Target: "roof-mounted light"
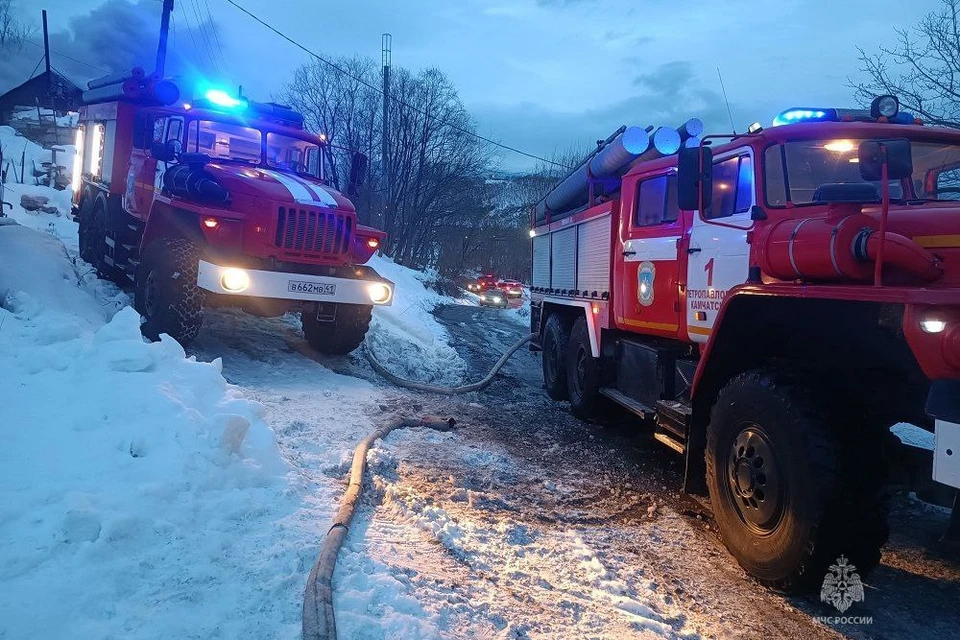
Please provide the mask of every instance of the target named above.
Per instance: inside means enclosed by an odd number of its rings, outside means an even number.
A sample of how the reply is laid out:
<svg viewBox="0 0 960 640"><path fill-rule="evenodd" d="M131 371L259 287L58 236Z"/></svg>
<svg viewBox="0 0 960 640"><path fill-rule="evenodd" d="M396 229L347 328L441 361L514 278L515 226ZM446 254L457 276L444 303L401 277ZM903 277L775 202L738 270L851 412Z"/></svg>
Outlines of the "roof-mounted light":
<svg viewBox="0 0 960 640"><path fill-rule="evenodd" d="M895 95L882 95L874 98L871 104L870 111L871 117L876 118L883 117L889 119L896 117L899 112L899 102Z"/></svg>
<svg viewBox="0 0 960 640"><path fill-rule="evenodd" d="M220 89L210 89L205 92L204 96L211 104L230 109L241 109L247 106L246 100L235 98L224 91Z"/></svg>
<svg viewBox="0 0 960 640"><path fill-rule="evenodd" d="M773 122L773 126L778 126L802 122L833 121L838 121L836 109L803 108L791 108L781 113L774 118Z"/></svg>

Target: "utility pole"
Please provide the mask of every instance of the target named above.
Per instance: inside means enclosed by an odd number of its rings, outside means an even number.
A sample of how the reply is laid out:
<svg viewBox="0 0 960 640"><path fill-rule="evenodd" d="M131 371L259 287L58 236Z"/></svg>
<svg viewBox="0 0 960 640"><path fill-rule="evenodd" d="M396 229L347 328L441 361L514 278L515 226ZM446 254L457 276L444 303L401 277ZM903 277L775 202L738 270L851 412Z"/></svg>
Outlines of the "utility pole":
<svg viewBox="0 0 960 640"><path fill-rule="evenodd" d="M165 68L165 63L170 19L170 15L174 7L174 0L163 0L160 34L159 39L155 69L155 74L161 78L164 76Z"/></svg>
<svg viewBox="0 0 960 640"><path fill-rule="evenodd" d="M383 92L382 111L382 143L381 158L386 186L386 203L381 214L381 226L384 221L383 219L391 206L393 195L393 186L389 155L389 140L390 136L389 119L390 68L392 60L392 35L388 33L382 33Z"/></svg>
<svg viewBox="0 0 960 640"><path fill-rule="evenodd" d="M45 71L48 83L48 94L53 94L53 83L51 75L49 44L47 16L47 12L44 8L42 11L42 24L44 49Z"/></svg>

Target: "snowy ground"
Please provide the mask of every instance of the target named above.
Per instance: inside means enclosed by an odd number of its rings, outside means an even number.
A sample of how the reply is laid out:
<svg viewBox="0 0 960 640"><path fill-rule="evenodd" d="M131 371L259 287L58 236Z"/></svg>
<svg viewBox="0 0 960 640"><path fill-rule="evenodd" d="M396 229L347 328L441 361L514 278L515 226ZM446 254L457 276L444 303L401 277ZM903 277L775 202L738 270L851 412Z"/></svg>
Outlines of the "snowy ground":
<svg viewBox="0 0 960 640"><path fill-rule="evenodd" d="M812 617L830 614L816 598L786 600L750 582L724 550L704 504L679 493L681 461L624 420L597 425L581 423L541 391L538 357L521 349L488 391L450 399L398 390L379 379L359 354L327 358L308 349L295 316L266 320L227 310L211 312L197 342L185 354L175 342L143 343L126 294L98 280L76 255L76 226L63 215L27 213L17 206L12 215L23 227L0 226L0 436L4 444L0 482L0 638L50 637L297 638L304 581L342 493L352 448L377 425L395 415L450 414L460 422L454 433L395 432L371 451L369 487L333 577L341 638L691 637L954 638L959 624L960 565L953 550L936 542L947 513L910 497L897 498L892 539L857 614L875 617L873 626L826 627ZM373 267L399 285L394 306L377 310L371 338L380 358L398 374L447 385L477 378L527 329L529 307L526 298L503 310L454 303L423 286L430 278L376 257ZM67 210L68 193L13 184L13 190L44 194Z"/></svg>

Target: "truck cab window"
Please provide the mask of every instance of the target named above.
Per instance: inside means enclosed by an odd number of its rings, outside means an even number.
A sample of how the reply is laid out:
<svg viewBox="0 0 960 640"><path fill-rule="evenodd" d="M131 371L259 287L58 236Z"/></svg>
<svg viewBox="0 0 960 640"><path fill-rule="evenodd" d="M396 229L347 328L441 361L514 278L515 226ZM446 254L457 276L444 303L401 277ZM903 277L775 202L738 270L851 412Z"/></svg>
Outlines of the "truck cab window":
<svg viewBox="0 0 960 640"><path fill-rule="evenodd" d="M708 219L716 219L730 216L734 213L736 201L736 192L739 175L739 157L733 157L714 164L712 189L711 206L704 217Z"/></svg>
<svg viewBox="0 0 960 640"><path fill-rule="evenodd" d="M154 140L155 120L155 115L149 112L139 111L135 116L133 127L133 147L139 149L149 149Z"/></svg>
<svg viewBox="0 0 960 640"><path fill-rule="evenodd" d="M666 205L663 220L663 222L668 223L674 222L678 219L679 215L677 176L675 174L667 176L666 197Z"/></svg>
<svg viewBox="0 0 960 640"><path fill-rule="evenodd" d="M740 160L738 177L736 201L735 213L743 213L749 211L752 205L753 197L754 173L752 165L752 158L749 156L741 156Z"/></svg>
<svg viewBox="0 0 960 640"><path fill-rule="evenodd" d="M644 180L639 184L636 215L635 219L637 226L647 226L661 224L664 220L667 183L667 175Z"/></svg>
<svg viewBox="0 0 960 640"><path fill-rule="evenodd" d="M269 132L266 139L267 165L271 167L294 172L314 177L319 178L319 147L311 142L280 134Z"/></svg>
<svg viewBox="0 0 960 640"><path fill-rule="evenodd" d="M783 156L783 147L779 145L774 145L767 148L764 152L764 187L766 203L772 206L784 206L787 201L785 171Z"/></svg>
<svg viewBox="0 0 960 640"><path fill-rule="evenodd" d="M172 117L167 120L167 127L165 139L165 143L174 140L182 143L182 138L183 120L179 117Z"/></svg>
<svg viewBox="0 0 960 640"><path fill-rule="evenodd" d="M714 219L727 217L748 211L752 203L753 179L752 159L748 156L737 156L714 163L713 188L710 208L704 217L708 219Z"/></svg>

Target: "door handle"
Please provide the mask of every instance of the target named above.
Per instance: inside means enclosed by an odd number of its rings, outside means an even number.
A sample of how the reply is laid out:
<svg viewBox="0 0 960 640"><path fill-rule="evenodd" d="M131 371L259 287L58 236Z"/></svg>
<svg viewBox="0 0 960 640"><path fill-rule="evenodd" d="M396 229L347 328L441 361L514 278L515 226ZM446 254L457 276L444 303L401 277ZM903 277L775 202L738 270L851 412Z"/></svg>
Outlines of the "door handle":
<svg viewBox="0 0 960 640"><path fill-rule="evenodd" d="M691 247L687 249L687 253L690 254L698 253L702 251L702 249L698 247Z"/></svg>
<svg viewBox="0 0 960 640"><path fill-rule="evenodd" d="M622 251L622 256L632 256L636 254L636 251L630 250L626 250Z"/></svg>

